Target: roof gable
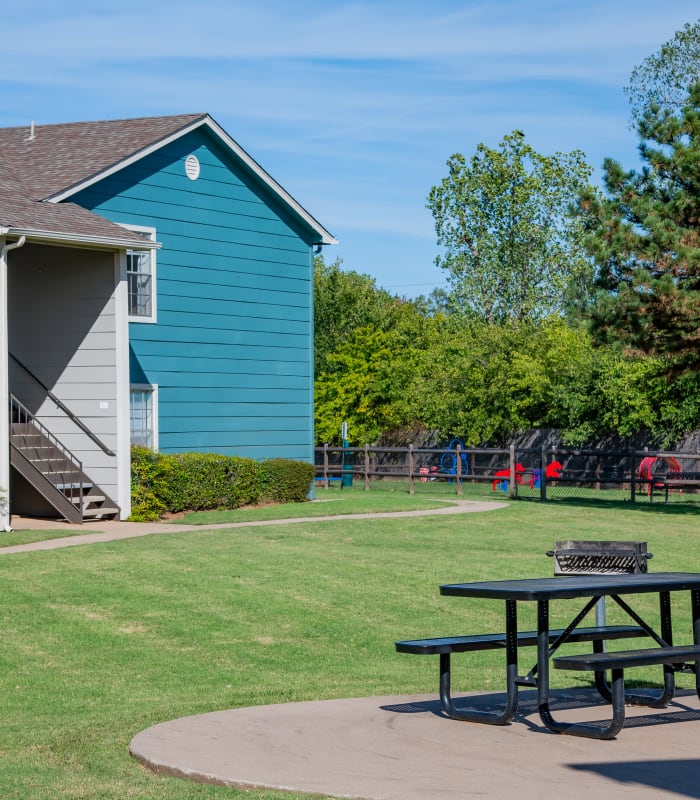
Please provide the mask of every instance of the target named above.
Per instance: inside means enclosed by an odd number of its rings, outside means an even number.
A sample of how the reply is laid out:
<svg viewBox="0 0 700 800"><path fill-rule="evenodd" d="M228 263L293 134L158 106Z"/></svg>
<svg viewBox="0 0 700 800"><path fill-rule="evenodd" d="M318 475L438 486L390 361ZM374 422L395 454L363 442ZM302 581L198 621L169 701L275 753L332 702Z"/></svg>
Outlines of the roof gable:
<svg viewBox="0 0 700 800"><path fill-rule="evenodd" d="M336 244L336 239L280 185L206 113L174 116L40 126L34 129L24 128L0 129L0 148L6 163L32 197L55 203L67 200L78 192L134 163L201 126L207 127L253 176L316 235L320 244Z"/></svg>

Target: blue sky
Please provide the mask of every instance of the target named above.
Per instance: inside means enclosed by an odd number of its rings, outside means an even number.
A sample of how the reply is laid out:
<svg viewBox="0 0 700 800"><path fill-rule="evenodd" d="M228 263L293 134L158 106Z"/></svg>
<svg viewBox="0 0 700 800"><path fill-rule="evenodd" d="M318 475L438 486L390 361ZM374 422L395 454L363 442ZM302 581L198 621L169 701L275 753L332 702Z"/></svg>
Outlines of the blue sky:
<svg viewBox="0 0 700 800"><path fill-rule="evenodd" d="M207 112L341 242L324 250L327 262L341 257L345 267L374 276L380 286L411 297L445 284L444 275L433 263L437 253L432 216L425 206L428 191L446 174L445 161L455 151L470 157L479 142L495 147L505 134L519 128L540 153L582 149L599 177L602 160L611 155L627 166L637 165L637 138L628 126L629 110L623 91L632 69L684 25L698 20L698 0L590 0L586 3L544 0L354 2L199 0L122 0L118 3L28 0L3 11L0 57L0 126L9 126L198 112Z"/></svg>

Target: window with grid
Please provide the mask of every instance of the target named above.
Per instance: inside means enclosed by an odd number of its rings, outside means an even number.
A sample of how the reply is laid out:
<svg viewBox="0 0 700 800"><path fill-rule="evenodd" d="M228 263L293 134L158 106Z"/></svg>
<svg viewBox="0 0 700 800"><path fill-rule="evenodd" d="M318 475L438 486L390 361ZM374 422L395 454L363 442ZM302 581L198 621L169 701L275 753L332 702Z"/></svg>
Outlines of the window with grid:
<svg viewBox="0 0 700 800"><path fill-rule="evenodd" d="M154 405L154 387L132 387L130 391L130 436L132 445L140 445L155 450Z"/></svg>
<svg viewBox="0 0 700 800"><path fill-rule="evenodd" d="M128 303L128 314L131 321L148 322L156 322L156 271L155 250L144 251L128 249L126 253L126 272ZM123 225L129 230L137 234L148 241L156 241L156 229L150 227L130 225Z"/></svg>
<svg viewBox="0 0 700 800"><path fill-rule="evenodd" d="M149 252L137 251L127 251L128 310L129 316L146 317L152 317L152 289L151 256Z"/></svg>

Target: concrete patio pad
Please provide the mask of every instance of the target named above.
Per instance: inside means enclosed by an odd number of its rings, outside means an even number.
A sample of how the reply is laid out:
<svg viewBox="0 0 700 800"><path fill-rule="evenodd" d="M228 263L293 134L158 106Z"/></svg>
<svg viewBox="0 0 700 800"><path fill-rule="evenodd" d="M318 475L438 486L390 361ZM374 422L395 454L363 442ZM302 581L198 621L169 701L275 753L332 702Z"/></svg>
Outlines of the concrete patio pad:
<svg viewBox="0 0 700 800"><path fill-rule="evenodd" d="M134 736L129 752L150 769L203 782L248 787L264 787L370 800L463 800L467 798L594 800L598 798L632 798L639 800L686 797L700 798L700 702L694 692L679 689L672 705L665 709L629 707L626 725L615 741L599 741L548 733L536 713L536 694L530 690L522 692L519 714L513 724L502 727L452 721L439 716L439 704L434 696L401 696L304 702L220 711L158 724ZM558 718L570 721L606 719L610 707L600 704L592 689L567 690L566 699L554 691L552 706ZM459 699L457 705L490 708L502 703L503 695L473 694Z"/></svg>

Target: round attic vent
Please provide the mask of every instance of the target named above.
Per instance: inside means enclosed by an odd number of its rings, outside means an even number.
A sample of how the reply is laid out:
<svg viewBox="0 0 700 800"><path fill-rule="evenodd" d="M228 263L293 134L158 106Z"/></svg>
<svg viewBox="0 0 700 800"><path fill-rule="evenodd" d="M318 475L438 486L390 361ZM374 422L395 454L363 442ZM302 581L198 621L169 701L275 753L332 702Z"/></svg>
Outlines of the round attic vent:
<svg viewBox="0 0 700 800"><path fill-rule="evenodd" d="M198 159L195 155L190 155L186 158L185 165L185 171L188 178L193 181L198 179L200 172L200 163Z"/></svg>

